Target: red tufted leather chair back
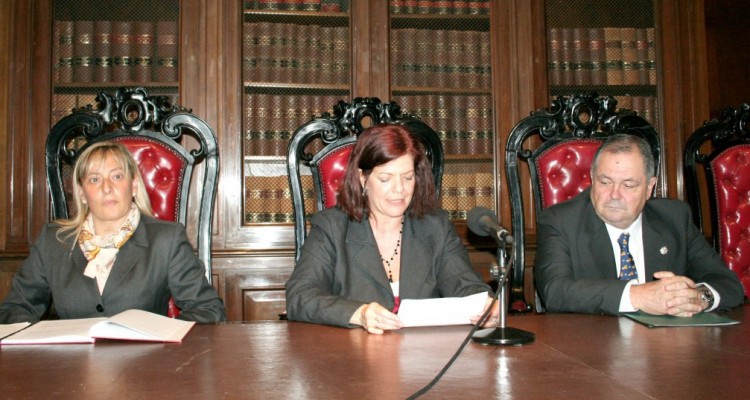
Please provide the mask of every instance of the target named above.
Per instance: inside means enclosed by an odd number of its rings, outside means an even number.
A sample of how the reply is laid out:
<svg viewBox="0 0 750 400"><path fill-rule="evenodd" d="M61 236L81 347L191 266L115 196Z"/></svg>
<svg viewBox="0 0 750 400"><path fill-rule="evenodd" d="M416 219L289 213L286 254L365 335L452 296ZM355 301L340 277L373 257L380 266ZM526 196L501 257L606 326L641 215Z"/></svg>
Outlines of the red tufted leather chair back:
<svg viewBox="0 0 750 400"><path fill-rule="evenodd" d="M96 142L108 140L121 142L132 154L143 177L155 218L182 223L186 226L188 235L206 269L207 280L211 283L211 235L213 208L218 176L218 151L214 132L205 122L186 109L172 105L167 96L149 96L143 88L120 88L113 94L102 92L97 96L97 105L80 108L55 123L48 136L46 146L47 181L50 192L53 219L68 218L68 192L66 185L78 154L88 146ZM169 302L169 316L179 316L179 310L173 300ZM193 172L199 165L202 172L194 176Z"/></svg>
<svg viewBox="0 0 750 400"><path fill-rule="evenodd" d="M318 176L317 180L320 183L323 208L329 208L335 206L337 202L337 195L344 177L348 161L354 142L350 142L338 147L326 153L318 160Z"/></svg>
<svg viewBox="0 0 750 400"><path fill-rule="evenodd" d="M726 108L721 117L706 122L692 134L686 143L684 162L684 173L687 199L691 207L695 224L705 233L710 235L713 246L721 255L726 265L737 274L744 287L746 296L750 296L750 130L747 125L750 120L750 105L745 103L736 108Z"/></svg>
<svg viewBox="0 0 750 400"><path fill-rule="evenodd" d="M645 138L651 144L658 167L660 158L660 147L658 134L648 122L630 110L616 109L616 100L611 97L599 97L594 93L585 93L566 97L559 97L553 101L549 108L537 110L517 123L510 133L506 142L505 167L511 210L512 234L515 241L512 257L512 269L510 279L509 307L511 312L524 312L531 309L525 291L525 272L526 234L535 231L535 222L539 212L546 207L568 200L580 193L591 185L590 168L596 151L607 136L618 133L635 134ZM531 221L534 226L526 226Z"/></svg>
<svg viewBox="0 0 750 400"><path fill-rule="evenodd" d="M113 139L120 142L130 151L138 166L148 193L155 218L174 222L178 221L179 214L181 189L187 165L187 161L168 146L163 143L147 137L127 136Z"/></svg>
<svg viewBox="0 0 750 400"><path fill-rule="evenodd" d="M288 146L287 167L294 213L295 235L295 258L298 256L307 234L307 220L313 212L336 206L337 194L343 179L351 150L359 135L364 129L363 121L368 120L369 126L385 123L401 124L424 143L427 155L431 162L436 187L439 194L443 170L443 149L439 137L435 131L416 117L401 114L400 108L395 102L383 103L378 98L355 98L351 104L340 100L334 107L334 116L327 113L308 122L295 131ZM301 176L308 168L312 178L312 191L303 187ZM313 201L313 195L316 207L312 209L305 206L306 202ZM312 193L311 197L304 193Z"/></svg>
<svg viewBox="0 0 750 400"><path fill-rule="evenodd" d="M543 208L571 199L591 185L590 169L594 156L602 141L593 139L579 139L560 142L544 150L534 161L537 174L537 183L539 190L539 200Z"/></svg>

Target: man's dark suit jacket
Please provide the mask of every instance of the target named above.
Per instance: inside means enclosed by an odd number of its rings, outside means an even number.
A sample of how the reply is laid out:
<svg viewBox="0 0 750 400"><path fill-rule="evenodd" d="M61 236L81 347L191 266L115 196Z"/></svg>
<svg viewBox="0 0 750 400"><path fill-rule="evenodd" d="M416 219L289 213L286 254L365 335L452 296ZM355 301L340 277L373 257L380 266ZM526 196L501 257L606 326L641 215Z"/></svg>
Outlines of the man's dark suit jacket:
<svg viewBox="0 0 750 400"><path fill-rule="evenodd" d="M59 226L48 223L31 249L30 254L13 279L11 290L4 302L0 306L0 323L27 321L31 322L38 321L47 311L52 299L58 317L65 319L99 317L107 317L129 309L140 309L167 316L169 296L174 298L176 304L182 311L179 318L204 323L226 320L223 303L212 286L206 281L204 265L195 255L181 224L162 221L142 215L138 226L133 235L119 250L102 294L100 295L96 280L83 275L87 262L75 238L69 238L61 243L56 236Z"/></svg>
<svg viewBox="0 0 750 400"><path fill-rule="evenodd" d="M545 307L549 311L619 314L619 306L622 294L627 282L618 280L613 248L604 222L595 213L588 189L569 201L545 209L539 215L537 233L537 248L534 271L537 290ZM687 204L681 201L668 199L651 199L646 202L642 215L642 232L643 236L646 280L651 282L656 271L671 271L676 275L685 276L698 283L708 283L721 295L720 308L735 307L743 302L744 294L742 286L736 274L728 269L694 224Z"/></svg>
<svg viewBox="0 0 750 400"><path fill-rule="evenodd" d="M368 219L358 222L351 220L340 208L332 208L313 215L311 230L302 249L298 262L286 286L288 319L347 327L351 316L363 304L376 302L388 309L393 309L395 300ZM449 221L445 212L441 211L435 215L428 215L421 219L405 218L402 236L400 284L400 298L417 299L447 297L460 297L483 292L491 293L491 289L472 268L467 251L456 234L453 224Z"/></svg>

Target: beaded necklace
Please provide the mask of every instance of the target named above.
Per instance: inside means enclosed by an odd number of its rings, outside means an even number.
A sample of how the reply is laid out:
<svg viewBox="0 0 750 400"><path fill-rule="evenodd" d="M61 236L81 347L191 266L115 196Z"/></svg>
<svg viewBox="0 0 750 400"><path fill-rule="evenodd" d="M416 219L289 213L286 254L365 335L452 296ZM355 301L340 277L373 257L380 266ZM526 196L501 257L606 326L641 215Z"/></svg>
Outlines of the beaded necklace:
<svg viewBox="0 0 750 400"><path fill-rule="evenodd" d="M402 232L403 232L404 219L402 216L401 227L399 233L399 237L396 244L393 255L391 256L389 260L385 260L381 253L380 257L383 263L387 266L388 272L388 276L389 282L393 283L393 280L391 264L393 261L396 255L398 255L398 251L401 245Z"/></svg>

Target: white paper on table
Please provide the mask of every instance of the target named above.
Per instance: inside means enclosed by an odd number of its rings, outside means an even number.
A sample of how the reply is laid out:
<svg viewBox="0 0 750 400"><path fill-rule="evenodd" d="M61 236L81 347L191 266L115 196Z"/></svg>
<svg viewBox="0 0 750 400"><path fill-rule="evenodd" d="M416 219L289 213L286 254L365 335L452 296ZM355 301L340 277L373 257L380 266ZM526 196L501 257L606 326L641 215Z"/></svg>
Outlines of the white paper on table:
<svg viewBox="0 0 750 400"><path fill-rule="evenodd" d="M489 293L478 293L464 297L439 298L431 299L403 299L400 304L398 314L399 318L405 327L457 325L466 324L471 324L470 317L482 314Z"/></svg>
<svg viewBox="0 0 750 400"><path fill-rule="evenodd" d="M5 324L0 324L0 339L10 335L19 331L25 328L31 324L28 322L19 322L21 323Z"/></svg>

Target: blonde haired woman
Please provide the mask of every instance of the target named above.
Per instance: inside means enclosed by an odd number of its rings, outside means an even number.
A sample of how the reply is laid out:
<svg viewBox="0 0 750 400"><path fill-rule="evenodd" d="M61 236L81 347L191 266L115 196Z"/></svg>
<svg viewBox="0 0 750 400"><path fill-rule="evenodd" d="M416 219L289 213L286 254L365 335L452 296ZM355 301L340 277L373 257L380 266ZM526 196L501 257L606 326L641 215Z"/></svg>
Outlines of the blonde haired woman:
<svg viewBox="0 0 750 400"><path fill-rule="evenodd" d="M30 254L14 278L9 294L0 306L0 323L35 322L46 316L52 303L58 317L64 319L111 316L127 309L139 309L166 315L170 296L181 310L180 319L209 323L225 320L223 303L205 277L203 263L195 256L182 224L153 219L147 193L135 161L123 145L112 142L100 142L90 146L80 154L73 171L73 197L76 213L72 218L47 224L31 249Z"/></svg>

